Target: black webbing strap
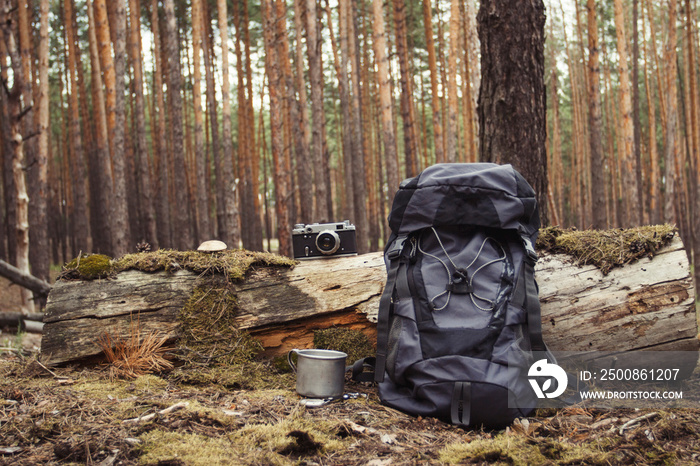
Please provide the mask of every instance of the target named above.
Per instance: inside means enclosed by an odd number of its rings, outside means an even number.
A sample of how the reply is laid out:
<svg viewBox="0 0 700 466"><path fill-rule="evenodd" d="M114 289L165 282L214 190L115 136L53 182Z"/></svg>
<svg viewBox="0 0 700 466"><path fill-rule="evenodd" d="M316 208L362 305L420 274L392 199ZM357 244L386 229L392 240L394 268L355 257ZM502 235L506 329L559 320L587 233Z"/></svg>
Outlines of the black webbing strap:
<svg viewBox="0 0 700 466"><path fill-rule="evenodd" d="M470 421L471 401L471 382L455 382L451 404L451 423L457 425L469 425Z"/></svg>
<svg viewBox="0 0 700 466"><path fill-rule="evenodd" d="M525 303L527 311L527 318L531 347L532 351L548 351L542 336L542 328L540 304L535 279L534 263L527 259L523 263L523 272L520 278L525 282L523 283L525 294Z"/></svg>
<svg viewBox="0 0 700 466"><path fill-rule="evenodd" d="M379 305L377 328L377 347L376 362L374 378L375 382L382 382L384 378L388 348L390 317L392 305L392 298L396 283L397 274L400 264L400 259L407 236L403 235L397 237L390 249L387 251L386 256L389 261L389 267L387 273L387 280Z"/></svg>
<svg viewBox="0 0 700 466"><path fill-rule="evenodd" d="M352 366L346 367L346 371L351 370L352 372L352 380L360 382L374 382L374 371L376 363L376 357L368 357L356 361ZM365 371L366 368L369 371Z"/></svg>

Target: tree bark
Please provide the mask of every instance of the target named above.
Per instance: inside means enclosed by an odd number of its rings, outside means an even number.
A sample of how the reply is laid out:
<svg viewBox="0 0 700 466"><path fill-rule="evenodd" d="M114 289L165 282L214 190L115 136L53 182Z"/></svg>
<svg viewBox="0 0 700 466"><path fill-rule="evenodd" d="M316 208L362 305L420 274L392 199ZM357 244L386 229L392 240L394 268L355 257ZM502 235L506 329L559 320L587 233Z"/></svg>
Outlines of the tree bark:
<svg viewBox="0 0 700 466"><path fill-rule="evenodd" d="M152 125L157 126L154 139L156 168L155 173L157 173L155 186L157 203L156 212L156 229L160 247L173 247L171 232L171 211L169 180L170 176L169 163L170 159L166 137L166 108L163 90L163 78L165 74L165 65L162 53L162 38L160 30L160 17L158 13L158 0L151 0L151 27L153 34L155 67L153 73L154 99L154 110L153 114L156 121L152 121Z"/></svg>
<svg viewBox="0 0 700 466"><path fill-rule="evenodd" d="M69 110L71 116L69 128L73 151L71 159L73 206L74 212L73 227L74 237L78 250L72 252L76 253L80 250L87 250L88 246L89 228L88 209L87 211L88 200L86 186L85 161L82 135L80 124L79 90L77 70L78 65L77 38L74 26L75 14L72 0L64 0L64 18L66 38L68 49L68 69L70 85Z"/></svg>
<svg viewBox="0 0 700 466"><path fill-rule="evenodd" d="M665 101L667 106L666 113L666 132L664 162L665 171L664 212L664 220L669 223L678 223L680 219L676 198L677 183L676 166L678 162L680 149L678 138L678 90L676 82L678 73L677 62L677 46L676 42L677 36L676 30L677 26L677 0L669 0L669 18L668 35L666 44L664 65L665 69Z"/></svg>
<svg viewBox="0 0 700 466"><path fill-rule="evenodd" d="M405 0L392 0L393 5L394 23L396 38L396 49L399 61L401 94L400 101L402 119L404 134L404 148L405 154L406 176L411 178L419 173L419 162L418 147L415 123L415 114L413 98L413 83L409 57L406 18L406 5Z"/></svg>
<svg viewBox="0 0 700 466"><path fill-rule="evenodd" d="M97 173L96 179L90 181L100 186L97 190L97 197L92 201L98 203L103 212L111 212L113 185L112 165L109 150L109 137L102 76L93 5L91 1L87 1L88 29L88 36L90 53L93 118L95 125L95 145L94 150L95 158L94 163ZM99 215L97 219L97 231L93 231L93 244L96 250L114 256L112 248L113 244L109 216Z"/></svg>
<svg viewBox="0 0 700 466"><path fill-rule="evenodd" d="M682 243L676 239L650 259L646 258L604 275L593 266L577 267L568 256L543 254L536 268L536 276L539 284L544 338L552 350L569 351L654 349L677 350L698 349L692 279ZM382 252L359 256L302 262L291 270L262 267L255 270L243 281L232 284L236 294L236 322L262 342L268 355L284 355L289 349L312 346L313 330L338 326L359 329L374 338L377 311L386 276ZM108 281L59 281L51 291L46 312L42 352L53 365L100 354L100 349L93 342L107 330L113 337L127 337L131 320L138 318L142 331L156 330L171 340L176 340L179 327L177 316L195 287L211 285L222 277L207 277L182 270L171 274L127 271Z"/></svg>
<svg viewBox="0 0 700 466"><path fill-rule="evenodd" d="M155 250L159 247L156 226L156 222L149 161L149 153L146 136L145 104L144 99L142 62L140 25L141 4L140 0L129 0L130 26L130 57L133 73L132 83L134 95L134 103L136 140L135 149L137 161L140 216L143 228L137 240L150 243Z"/></svg>
<svg viewBox="0 0 700 466"><path fill-rule="evenodd" d="M482 80L478 104L480 140L480 160L501 163L511 163L533 187L537 195L541 223L545 226L548 222L547 204L546 131L544 73L544 6L542 0L483 0L478 14L479 32L481 43L481 65Z"/></svg>
<svg viewBox="0 0 700 466"><path fill-rule="evenodd" d="M457 161L458 106L457 66L457 62L460 39L460 23L459 0L451 0L451 4L449 28L448 77L448 119L447 130L446 161L452 163Z"/></svg>
<svg viewBox="0 0 700 466"><path fill-rule="evenodd" d="M268 77L268 84L270 103L271 148L273 160L273 174L275 186L275 207L277 219L277 236L279 243L279 253L292 257L291 236L287 205L288 200L290 168L285 164L283 134L283 122L281 113L282 103L281 90L282 86L279 68L279 59L276 46L278 40L285 40L277 35L276 21L280 20L275 9L272 4L273 0L262 0L261 7L266 55L265 64Z"/></svg>
<svg viewBox="0 0 700 466"><path fill-rule="evenodd" d="M173 155L175 196L176 205L174 220L180 226L173 238L174 246L181 250L188 250L194 248L194 242L190 228L186 174L185 156L183 142L183 132L181 82L179 51L176 20L173 0L164 0L164 6L166 18L166 39L169 73L168 92L170 103L170 123L172 138L172 151Z"/></svg>
<svg viewBox="0 0 700 466"><path fill-rule="evenodd" d="M206 186L206 170L204 141L205 137L202 108L201 73L202 29L202 5L201 0L192 0L192 47L193 59L192 63L193 73L192 79L193 93L194 125L194 152L196 179L197 219L196 227L198 243L211 238L209 219L208 197Z"/></svg>
<svg viewBox="0 0 700 466"><path fill-rule="evenodd" d="M223 141L222 146L223 152L221 156L222 171L216 177L222 176L223 203L220 207L223 220L221 225L225 228L224 241L232 247L238 247L240 240L240 228L237 205L238 193L236 189L233 163L233 159L230 94L229 67L228 24L227 0L217 0L218 22L221 42L222 80L221 86L222 102L222 135Z"/></svg>
<svg viewBox="0 0 700 466"><path fill-rule="evenodd" d="M321 66L321 44L316 0L306 0L306 12L307 50L309 65L309 77L311 93L312 124L311 157L313 162L314 184L314 195L313 199L315 203L314 220L318 222L331 221L328 217L327 192L328 188L324 171L323 150L323 129L325 122L323 103L323 78Z"/></svg>
<svg viewBox="0 0 700 466"><path fill-rule="evenodd" d="M596 5L595 0L587 0L588 16L588 42L589 54L588 69L589 77L588 81L589 125L590 156L591 162L591 175L590 179L593 187L592 209L593 217L593 228L600 229L607 227L605 195L605 190L600 188L605 184L604 155L602 141L602 118L600 88L600 71L598 41L598 31Z"/></svg>
<svg viewBox="0 0 700 466"><path fill-rule="evenodd" d="M642 222L639 216L640 209L636 169L636 164L634 148L634 136L633 113L631 95L631 86L628 65L627 43L622 0L615 0L614 4L615 14L615 22L619 60L620 87L621 139L623 144L619 152L623 165L622 177L624 186L625 198L625 210L624 227L636 226Z"/></svg>
<svg viewBox="0 0 700 466"><path fill-rule="evenodd" d="M398 191L400 180L393 115L393 103L391 95L391 85L389 71L389 63L387 55L386 35L383 15L382 0L373 0L373 44L377 69L377 82L379 89L379 102L382 127L382 139L384 150L384 156L387 175L388 193ZM435 105L437 98L437 83L436 80L433 98L434 120L434 127L440 128L439 111L439 104ZM435 142L437 155L438 139L441 146L443 137L437 135L440 129L435 129ZM435 53L433 45L432 50L432 65L435 66ZM432 37L428 36L429 54ZM431 82L436 78L431 69ZM425 0L428 5L429 10L429 0ZM441 155L439 161L442 157L442 150Z"/></svg>
<svg viewBox="0 0 700 466"><path fill-rule="evenodd" d="M352 86L351 102L352 110L352 128L353 150L352 160L353 184L354 223L357 229L357 245L358 253L362 254L368 251L368 238L367 186L365 177L366 167L365 160L366 156L365 147L366 137L363 130L362 97L359 33L357 26L357 10L355 0L346 0L346 18L348 22L348 58L351 68L350 74Z"/></svg>
<svg viewBox="0 0 700 466"><path fill-rule="evenodd" d="M38 106L37 119L37 128L39 132L35 166L32 171L36 175L32 176L32 186L30 194L30 223L35 226L30 231L30 242L33 246L30 250L30 262L33 273L42 279L47 280L49 276L50 257L49 257L48 216L47 209L49 193L48 177L49 139L49 98L49 0L40 0L40 21L38 55L38 62L39 92L35 100Z"/></svg>
<svg viewBox="0 0 700 466"><path fill-rule="evenodd" d="M435 160L438 164L446 161L444 150L444 145L441 115L441 103L438 88L438 82L439 78L437 68L437 63L433 33L432 20L432 8L430 0L423 0L423 16L426 40L426 47L428 55L428 63L430 75L433 130L434 134ZM376 23L376 12L375 14L375 25ZM379 0L374 0L375 3Z"/></svg>

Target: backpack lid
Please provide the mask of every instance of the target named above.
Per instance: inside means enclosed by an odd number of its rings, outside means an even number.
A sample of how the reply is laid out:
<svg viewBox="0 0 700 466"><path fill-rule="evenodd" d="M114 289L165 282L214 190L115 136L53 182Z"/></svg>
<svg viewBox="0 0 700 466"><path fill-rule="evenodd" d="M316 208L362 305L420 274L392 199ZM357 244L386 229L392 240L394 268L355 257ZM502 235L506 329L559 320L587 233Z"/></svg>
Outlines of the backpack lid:
<svg viewBox="0 0 700 466"><path fill-rule="evenodd" d="M444 163L428 167L416 177L404 180L396 193L388 219L390 228L397 235L407 234L414 231L433 226L454 226L458 225L517 230L522 235L529 237L534 244L539 228L539 214L534 190L523 177L510 164L500 165L489 163Z"/></svg>

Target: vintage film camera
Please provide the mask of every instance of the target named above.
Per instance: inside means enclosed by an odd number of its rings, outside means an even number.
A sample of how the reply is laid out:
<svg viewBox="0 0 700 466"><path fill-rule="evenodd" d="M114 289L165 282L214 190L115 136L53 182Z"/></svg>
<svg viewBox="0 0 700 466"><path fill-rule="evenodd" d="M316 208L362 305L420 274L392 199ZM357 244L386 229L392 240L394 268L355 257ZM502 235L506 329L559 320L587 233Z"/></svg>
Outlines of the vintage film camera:
<svg viewBox="0 0 700 466"><path fill-rule="evenodd" d="M295 259L310 259L315 258L344 256L357 254L356 237L355 227L347 220L340 223L330 223L296 224L292 232L293 253Z"/></svg>

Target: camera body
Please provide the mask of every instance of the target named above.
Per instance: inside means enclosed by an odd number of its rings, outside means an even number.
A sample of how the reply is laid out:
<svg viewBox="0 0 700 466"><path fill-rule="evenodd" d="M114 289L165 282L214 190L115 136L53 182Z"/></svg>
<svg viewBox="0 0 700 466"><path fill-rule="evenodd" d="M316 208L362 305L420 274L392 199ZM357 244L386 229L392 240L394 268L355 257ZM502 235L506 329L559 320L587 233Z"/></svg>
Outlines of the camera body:
<svg viewBox="0 0 700 466"><path fill-rule="evenodd" d="M343 222L327 223L301 224L296 224L292 232L292 239L294 258L302 260L307 259L353 255L357 255L356 234L355 227L347 220Z"/></svg>

